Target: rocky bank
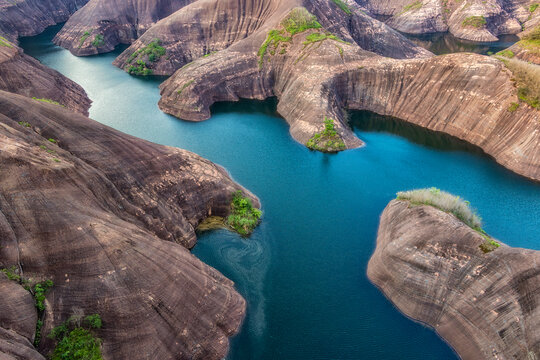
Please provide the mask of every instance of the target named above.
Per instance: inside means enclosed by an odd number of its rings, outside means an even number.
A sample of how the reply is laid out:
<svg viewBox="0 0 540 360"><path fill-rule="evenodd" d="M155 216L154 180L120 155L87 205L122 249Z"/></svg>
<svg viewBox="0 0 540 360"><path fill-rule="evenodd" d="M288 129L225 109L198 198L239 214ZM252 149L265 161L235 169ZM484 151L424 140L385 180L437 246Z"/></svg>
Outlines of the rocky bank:
<svg viewBox="0 0 540 360"><path fill-rule="evenodd" d="M0 249L0 268L17 267L24 278L34 281L50 279L55 283L47 297L40 353L47 354L54 344L45 336L73 314L100 314L104 325L97 333L103 340L102 352L105 359L222 359L228 351L228 338L238 330L245 313L245 301L235 290L231 281L193 256L189 251L196 241L195 228L209 215L225 216L229 213L232 193L240 189L258 205L258 199L230 179L224 169L188 151L158 145L123 134L58 105L38 102L23 96L0 91ZM41 359L30 344L34 337L36 314L32 299L20 285L6 281L0 272L0 350L12 358Z"/></svg>
<svg viewBox="0 0 540 360"><path fill-rule="evenodd" d="M450 214L427 205L415 206L406 201L394 200L388 204L381 217L376 249L368 265L368 277L405 315L433 327L456 351L463 360L492 359L536 359L540 357L540 270L540 252L536 251L509 247L501 243L500 247L485 254L479 247L485 240L483 236Z"/></svg>
<svg viewBox="0 0 540 360"><path fill-rule="evenodd" d="M43 65L38 61L32 57L25 55L22 50L13 43L6 40L0 42L0 90L2 90L40 99L51 100L56 101L67 108L80 113L87 116L91 102L83 88L58 72Z"/></svg>

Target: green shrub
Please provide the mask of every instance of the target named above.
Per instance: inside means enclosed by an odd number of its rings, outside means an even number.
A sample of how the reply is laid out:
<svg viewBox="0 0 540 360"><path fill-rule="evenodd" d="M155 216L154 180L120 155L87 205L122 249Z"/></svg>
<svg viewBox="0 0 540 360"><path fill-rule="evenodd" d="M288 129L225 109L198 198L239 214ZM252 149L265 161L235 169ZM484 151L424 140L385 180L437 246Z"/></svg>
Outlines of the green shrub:
<svg viewBox="0 0 540 360"><path fill-rule="evenodd" d="M519 103L515 102L511 103L508 109L509 112L515 112L519 107Z"/></svg>
<svg viewBox="0 0 540 360"><path fill-rule="evenodd" d="M19 121L18 124L24 127L31 127L31 124L27 122L23 121Z"/></svg>
<svg viewBox="0 0 540 360"><path fill-rule="evenodd" d="M15 281L21 283L22 278L21 277L18 273L18 270L16 266L15 265L8 268L6 268L0 269L0 272L4 273L8 278L10 280Z"/></svg>
<svg viewBox="0 0 540 360"><path fill-rule="evenodd" d="M259 223L262 215L262 211L256 208L254 208L250 199L243 196L242 192L239 190L233 193L233 197L231 203L231 213L228 217L226 223L229 226L241 235L246 236L252 233L255 228Z"/></svg>
<svg viewBox="0 0 540 360"><path fill-rule="evenodd" d="M150 62L157 62L160 58L166 54L166 49L161 46L161 40L156 38L152 40L149 44L142 48L136 51L130 55L126 62L129 64L133 62L133 60L142 58L143 61L146 57Z"/></svg>
<svg viewBox="0 0 540 360"><path fill-rule="evenodd" d="M343 141L335 129L334 120L325 116L324 121L325 129L322 131L313 135L313 137L309 139L306 145L309 149L315 150L323 152L335 152L347 149Z"/></svg>
<svg viewBox="0 0 540 360"><path fill-rule="evenodd" d="M492 239L486 237L484 243L483 243L479 246L481 250L485 253L488 253L500 247L500 246L501 245Z"/></svg>
<svg viewBox="0 0 540 360"><path fill-rule="evenodd" d="M104 36L101 34L99 34L95 36L93 42L92 40L92 45L97 48L101 47L101 46L105 45Z"/></svg>
<svg viewBox="0 0 540 360"><path fill-rule="evenodd" d="M80 316L72 316L66 321L52 330L48 337L57 340L58 342L51 356L52 360L102 360L101 349L101 340L93 334L92 330L101 328L102 321L98 313L84 317L83 327L79 323Z"/></svg>
<svg viewBox="0 0 540 360"><path fill-rule="evenodd" d="M81 48L83 44L90 35L90 32L89 31L85 31L82 36L80 40L79 47L80 48Z"/></svg>
<svg viewBox="0 0 540 360"><path fill-rule="evenodd" d="M352 13L352 12L349 7L344 1L340 0L332 0L338 7L348 15L351 15Z"/></svg>
<svg viewBox="0 0 540 360"><path fill-rule="evenodd" d="M530 5L528 9L531 14L535 12L540 5L540 4L536 3L534 3Z"/></svg>
<svg viewBox="0 0 540 360"><path fill-rule="evenodd" d="M463 20L462 25L464 27L469 27L480 28L484 27L487 23L486 19L482 16L470 16Z"/></svg>
<svg viewBox="0 0 540 360"><path fill-rule="evenodd" d="M39 283L34 286L34 291L35 305L39 313L43 312L45 308L44 302L46 297L46 295L49 290L53 285L53 284L52 280L46 280L46 281Z"/></svg>

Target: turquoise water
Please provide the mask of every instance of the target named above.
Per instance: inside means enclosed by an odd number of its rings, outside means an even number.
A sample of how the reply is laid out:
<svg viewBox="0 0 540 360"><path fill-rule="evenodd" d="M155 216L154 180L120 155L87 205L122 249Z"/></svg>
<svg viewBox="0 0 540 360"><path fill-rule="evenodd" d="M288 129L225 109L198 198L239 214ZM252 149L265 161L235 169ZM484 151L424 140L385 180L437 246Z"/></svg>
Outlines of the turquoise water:
<svg viewBox="0 0 540 360"><path fill-rule="evenodd" d="M311 152L291 139L286 122L275 113L275 101L226 103L214 106L211 120L198 123L185 122L164 114L157 107L159 81L132 77L111 65L116 53L78 59L50 42L58 26L37 37L23 39L21 44L27 52L82 85L94 102L90 112L92 118L127 133L159 143L189 149L226 167L234 178L259 196L263 204L264 220L251 238L245 239L224 230L202 233L193 253L236 282L237 288L248 301L248 312L241 333L232 340L230 359L457 359L456 355L434 332L402 316L366 278L367 262L374 249L379 215L398 190L435 186L459 195L471 201L483 217L486 231L509 245L540 249L540 186L507 171L476 150L450 138L390 119L359 112L353 114L351 121L359 137L367 143L366 147L333 155Z"/></svg>

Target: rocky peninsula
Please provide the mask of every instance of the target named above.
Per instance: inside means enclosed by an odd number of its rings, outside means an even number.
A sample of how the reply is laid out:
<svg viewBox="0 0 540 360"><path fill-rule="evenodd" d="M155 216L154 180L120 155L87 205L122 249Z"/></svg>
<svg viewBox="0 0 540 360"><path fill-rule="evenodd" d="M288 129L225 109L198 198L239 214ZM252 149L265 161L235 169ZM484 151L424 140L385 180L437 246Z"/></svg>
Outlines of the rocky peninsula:
<svg viewBox="0 0 540 360"><path fill-rule="evenodd" d="M537 359L540 355L540 271L538 267L540 260L540 252L510 247L465 223L463 218L459 219L456 215L420 202L414 193L408 192L389 203L381 216L375 252L369 262L367 273L369 278L392 302L399 310L409 317L433 327L455 350L462 359ZM460 204L464 206L463 200L450 197L442 200L444 204ZM437 196L448 195L432 189L422 191Z"/></svg>

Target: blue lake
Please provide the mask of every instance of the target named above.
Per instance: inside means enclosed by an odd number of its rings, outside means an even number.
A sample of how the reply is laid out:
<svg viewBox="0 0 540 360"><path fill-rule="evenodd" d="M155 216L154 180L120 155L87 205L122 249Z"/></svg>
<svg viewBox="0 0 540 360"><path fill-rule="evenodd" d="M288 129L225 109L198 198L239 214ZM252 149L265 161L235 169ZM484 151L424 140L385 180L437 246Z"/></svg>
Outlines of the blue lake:
<svg viewBox="0 0 540 360"><path fill-rule="evenodd" d="M380 213L398 190L435 186L468 199L484 219L484 229L491 235L512 246L540 249L540 186L509 172L481 153L453 139L390 119L359 112L352 114L351 123L366 147L333 155L311 152L290 138L287 123L276 114L275 101L224 103L214 106L212 119L204 122L186 122L164 114L157 107L160 80L135 78L110 64L119 52L79 59L50 42L59 27L53 27L37 37L22 39L21 44L27 53L82 85L94 102L90 112L92 118L122 131L158 143L188 149L226 167L233 178L254 192L263 201L264 221L248 240L221 229L201 234L194 254L232 279L248 303L248 313L240 334L233 338L229 359L457 359L456 355L433 331L402 316L366 278L367 263L374 249Z"/></svg>

